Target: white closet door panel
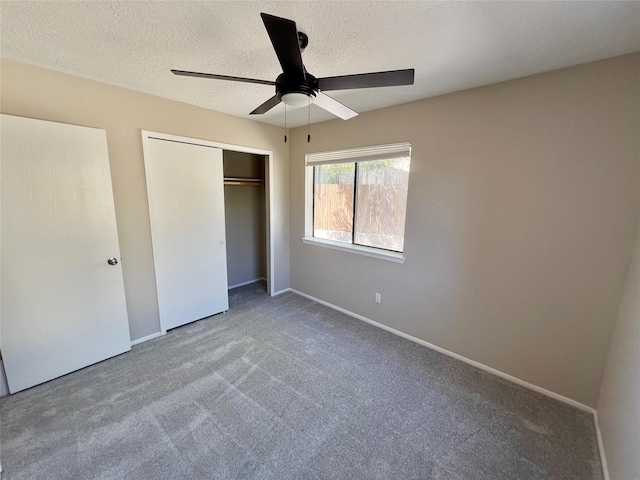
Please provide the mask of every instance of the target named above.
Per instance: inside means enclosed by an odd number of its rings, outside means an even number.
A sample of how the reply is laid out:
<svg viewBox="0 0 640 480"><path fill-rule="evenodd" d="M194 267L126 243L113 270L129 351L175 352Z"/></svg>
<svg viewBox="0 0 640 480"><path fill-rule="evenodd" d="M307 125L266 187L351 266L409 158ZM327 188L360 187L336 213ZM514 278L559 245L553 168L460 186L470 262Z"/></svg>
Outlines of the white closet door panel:
<svg viewBox="0 0 640 480"><path fill-rule="evenodd" d="M155 139L149 139L149 154L146 160L146 168L155 270L161 324L164 331L223 311L228 310L227 270L226 259L222 149Z"/></svg>
<svg viewBox="0 0 640 480"><path fill-rule="evenodd" d="M1 250L2 328L0 342L9 388L12 393L52 379L129 350L130 340L121 265L108 265L108 258L120 258L105 130L96 129L3 115L1 119L1 181L2 185Z"/></svg>

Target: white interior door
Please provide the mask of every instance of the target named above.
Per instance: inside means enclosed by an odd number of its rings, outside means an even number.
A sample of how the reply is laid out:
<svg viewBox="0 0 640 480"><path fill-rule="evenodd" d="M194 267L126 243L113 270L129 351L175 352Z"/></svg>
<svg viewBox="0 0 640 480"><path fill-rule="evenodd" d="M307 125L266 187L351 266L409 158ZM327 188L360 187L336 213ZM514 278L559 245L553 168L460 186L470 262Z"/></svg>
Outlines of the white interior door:
<svg viewBox="0 0 640 480"><path fill-rule="evenodd" d="M14 393L129 350L130 342L105 130L1 115L1 297L1 332L0 345L10 392ZM117 259L117 264L109 265L108 258Z"/></svg>
<svg viewBox="0 0 640 480"><path fill-rule="evenodd" d="M153 251L161 326L163 331L218 313L228 310L227 270L226 259L223 172L222 150L211 147L149 138L145 163L151 224Z"/></svg>

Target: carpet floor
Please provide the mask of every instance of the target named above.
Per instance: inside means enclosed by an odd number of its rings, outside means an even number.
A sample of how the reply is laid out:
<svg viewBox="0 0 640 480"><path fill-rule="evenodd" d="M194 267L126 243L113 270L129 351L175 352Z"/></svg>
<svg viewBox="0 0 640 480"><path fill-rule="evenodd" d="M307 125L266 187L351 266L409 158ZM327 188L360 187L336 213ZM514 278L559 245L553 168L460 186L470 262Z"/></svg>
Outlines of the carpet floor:
<svg viewBox="0 0 640 480"><path fill-rule="evenodd" d="M489 374L292 293L269 298L262 282L230 290L230 311L169 331L166 336L132 347L132 351L1 400L1 457L4 479L278 479L526 479L602 479L593 416Z"/></svg>

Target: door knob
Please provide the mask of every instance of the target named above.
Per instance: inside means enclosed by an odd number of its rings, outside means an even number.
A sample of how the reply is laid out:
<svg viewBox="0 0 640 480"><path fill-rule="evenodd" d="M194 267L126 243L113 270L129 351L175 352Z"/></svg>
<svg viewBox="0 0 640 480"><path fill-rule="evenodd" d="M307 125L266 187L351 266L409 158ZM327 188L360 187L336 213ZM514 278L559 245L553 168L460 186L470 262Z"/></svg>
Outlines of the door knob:
<svg viewBox="0 0 640 480"><path fill-rule="evenodd" d="M118 263L118 262L117 258L113 257L108 259L108 264L111 265L117 265Z"/></svg>

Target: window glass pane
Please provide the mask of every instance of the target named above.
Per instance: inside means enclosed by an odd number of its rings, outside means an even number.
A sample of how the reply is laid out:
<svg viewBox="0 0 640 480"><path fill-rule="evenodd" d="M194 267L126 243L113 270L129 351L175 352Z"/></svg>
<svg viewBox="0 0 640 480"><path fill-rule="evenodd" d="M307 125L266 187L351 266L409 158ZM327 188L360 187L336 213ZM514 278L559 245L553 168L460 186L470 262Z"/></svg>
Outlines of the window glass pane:
<svg viewBox="0 0 640 480"><path fill-rule="evenodd" d="M397 159L369 161L358 163L358 170L355 233L355 243L368 246L403 252L410 158L406 157Z"/></svg>
<svg viewBox="0 0 640 480"><path fill-rule="evenodd" d="M355 163L342 163L318 166L314 167L314 237L352 243L353 215L354 189Z"/></svg>

